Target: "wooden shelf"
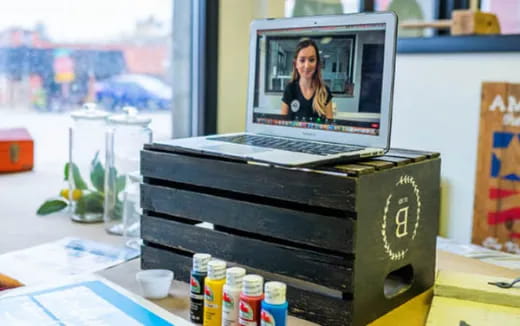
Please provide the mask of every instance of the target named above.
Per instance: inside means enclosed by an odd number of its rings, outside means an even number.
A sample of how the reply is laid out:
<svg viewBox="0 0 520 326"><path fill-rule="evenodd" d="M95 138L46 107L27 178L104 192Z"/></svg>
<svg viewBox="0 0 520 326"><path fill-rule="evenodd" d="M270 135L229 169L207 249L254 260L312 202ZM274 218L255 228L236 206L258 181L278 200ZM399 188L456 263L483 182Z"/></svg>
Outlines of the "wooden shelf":
<svg viewBox="0 0 520 326"><path fill-rule="evenodd" d="M487 52L520 52L520 34L512 34L510 35L480 35L458 36L439 36L429 37L407 38L399 38L397 46L397 53L404 54L433 53L464 53Z"/></svg>

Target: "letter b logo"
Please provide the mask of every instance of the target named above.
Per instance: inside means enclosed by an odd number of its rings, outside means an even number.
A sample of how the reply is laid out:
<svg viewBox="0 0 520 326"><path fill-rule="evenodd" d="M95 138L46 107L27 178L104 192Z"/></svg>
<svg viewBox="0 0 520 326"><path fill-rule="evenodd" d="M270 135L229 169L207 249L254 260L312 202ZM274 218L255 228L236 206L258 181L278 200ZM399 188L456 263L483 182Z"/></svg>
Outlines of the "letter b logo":
<svg viewBox="0 0 520 326"><path fill-rule="evenodd" d="M407 235L408 210L408 206L407 206L398 210L396 214L395 219L396 227L395 234L397 238L401 238Z"/></svg>

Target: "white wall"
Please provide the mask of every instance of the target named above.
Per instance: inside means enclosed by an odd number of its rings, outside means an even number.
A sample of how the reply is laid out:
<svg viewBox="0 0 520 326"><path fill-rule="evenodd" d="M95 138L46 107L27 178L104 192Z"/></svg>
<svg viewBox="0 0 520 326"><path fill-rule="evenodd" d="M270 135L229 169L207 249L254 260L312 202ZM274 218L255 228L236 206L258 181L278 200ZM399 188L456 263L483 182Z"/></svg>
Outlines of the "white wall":
<svg viewBox="0 0 520 326"><path fill-rule="evenodd" d="M392 147L399 147L437 151L441 152L442 166L442 181L441 234L463 242L470 242L471 235L479 121L481 81L494 81L520 82L520 53L477 53L475 54L401 54L397 56L392 133Z"/></svg>

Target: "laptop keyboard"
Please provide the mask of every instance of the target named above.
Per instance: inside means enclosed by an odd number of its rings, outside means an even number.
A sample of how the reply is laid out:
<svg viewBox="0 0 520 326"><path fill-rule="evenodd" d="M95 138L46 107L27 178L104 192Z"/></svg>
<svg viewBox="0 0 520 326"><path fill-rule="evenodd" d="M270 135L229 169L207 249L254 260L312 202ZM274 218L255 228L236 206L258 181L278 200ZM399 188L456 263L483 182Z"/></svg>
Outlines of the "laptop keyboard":
<svg viewBox="0 0 520 326"><path fill-rule="evenodd" d="M360 150L360 148L351 146L327 144L323 143L317 143L279 138L266 136L250 135L236 135L234 136L226 136L208 137L207 139L246 145L276 149L324 156L329 155Z"/></svg>

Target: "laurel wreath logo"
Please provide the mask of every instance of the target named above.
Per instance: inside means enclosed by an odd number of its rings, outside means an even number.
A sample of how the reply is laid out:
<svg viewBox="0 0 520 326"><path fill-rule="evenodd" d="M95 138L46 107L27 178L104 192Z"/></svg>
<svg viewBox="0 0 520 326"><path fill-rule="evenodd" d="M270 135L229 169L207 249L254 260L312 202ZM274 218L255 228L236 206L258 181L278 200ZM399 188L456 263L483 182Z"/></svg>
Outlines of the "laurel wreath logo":
<svg viewBox="0 0 520 326"><path fill-rule="evenodd" d="M402 260L406 255L409 249L405 249L397 251L392 250L391 246L389 242L386 234L387 220L387 215L392 198L392 194L388 194L390 195L387 197L384 211L383 220L381 227L381 233L383 240L385 252L387 253L391 260ZM421 200L420 191L415 181L414 177L405 175L400 177L399 181L394 185L397 187L408 184L413 187L413 191L416 197L417 205L417 216L413 232L411 239L414 240L416 236L420 221L421 205Z"/></svg>

